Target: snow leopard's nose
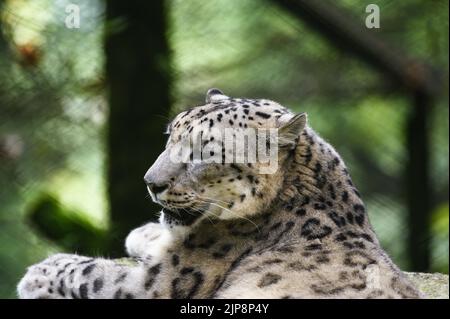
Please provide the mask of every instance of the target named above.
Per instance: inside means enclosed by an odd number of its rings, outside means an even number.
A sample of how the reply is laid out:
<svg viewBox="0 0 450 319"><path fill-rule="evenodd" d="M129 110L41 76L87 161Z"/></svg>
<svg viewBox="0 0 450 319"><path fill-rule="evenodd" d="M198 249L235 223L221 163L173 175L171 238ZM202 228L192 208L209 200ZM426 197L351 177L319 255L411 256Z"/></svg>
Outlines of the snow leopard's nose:
<svg viewBox="0 0 450 319"><path fill-rule="evenodd" d="M170 156L170 151L166 149L160 155L152 166L148 170L145 174L144 180L150 192L151 192L155 195L163 192L169 188L171 181L175 180L176 177L182 173L181 170L183 167L183 163L177 163L173 162Z"/></svg>

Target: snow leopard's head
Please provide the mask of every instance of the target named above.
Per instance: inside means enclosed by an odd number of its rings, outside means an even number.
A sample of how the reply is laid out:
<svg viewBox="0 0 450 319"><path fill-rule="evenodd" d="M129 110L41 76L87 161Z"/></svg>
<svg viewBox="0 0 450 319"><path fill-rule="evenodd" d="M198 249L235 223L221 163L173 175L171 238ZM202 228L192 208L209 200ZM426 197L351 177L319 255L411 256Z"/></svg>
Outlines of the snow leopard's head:
<svg viewBox="0 0 450 319"><path fill-rule="evenodd" d="M217 89L211 89L207 92L205 105L194 107L178 114L168 127L169 138L165 149L146 173L144 179L152 199L163 206L162 215L163 220L171 224L192 225L203 216L222 219L243 218L256 213L269 204L276 195L284 179L283 165L287 156L296 145L300 134L306 125L306 114L294 114L284 107L273 101L262 99L230 98Z"/></svg>

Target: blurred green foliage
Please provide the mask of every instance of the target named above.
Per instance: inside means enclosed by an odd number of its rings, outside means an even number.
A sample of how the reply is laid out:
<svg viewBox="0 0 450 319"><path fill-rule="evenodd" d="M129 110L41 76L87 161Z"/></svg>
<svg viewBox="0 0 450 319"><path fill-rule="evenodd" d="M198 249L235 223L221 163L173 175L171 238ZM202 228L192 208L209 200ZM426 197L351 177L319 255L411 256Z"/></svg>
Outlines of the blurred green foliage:
<svg viewBox="0 0 450 319"><path fill-rule="evenodd" d="M105 161L104 133L107 108L105 100L102 37L104 29L104 3L99 0L83 0L63 1L35 0L31 1L5 1L0 20L3 33L0 43L0 297L15 298L15 286L26 267L57 251L89 251L94 255L100 250L93 241L90 247L78 237L88 229L85 239L94 234L103 236L109 225L104 181ZM168 4L171 22L168 35L173 51L173 65L175 84L173 91L173 115L185 107L202 104L207 88L217 87L232 96L261 97L273 99L299 112L307 112L311 126L341 153L368 207L371 221L384 247L400 267L409 269L405 246L407 230L403 171L406 158L405 121L411 107L411 101L407 95L395 90L391 82L376 71L328 43L301 22L268 1L252 0L237 1L217 0L212 2L171 0ZM448 1L405 1L376 1L381 10L381 30L372 30L409 56L417 57L436 67L441 72L448 87ZM448 88L436 99L429 128L431 137L431 168L433 193L432 270L448 273L448 234L449 226L448 189L449 128L448 93ZM44 226L46 217L64 216L68 236L59 230L50 237L30 225L33 219ZM80 4L82 17L80 30L64 28L65 7L69 2ZM374 1L342 0L340 4L351 12L363 28L366 5ZM42 198L43 192L51 196Z"/></svg>
<svg viewBox="0 0 450 319"><path fill-rule="evenodd" d="M39 197L34 205L30 206L28 219L30 222L30 227L41 233L41 236L56 243L65 250L87 255L98 255L107 243L107 234L106 230L96 227L90 220L78 213L64 207L54 198L48 194L44 194Z"/></svg>

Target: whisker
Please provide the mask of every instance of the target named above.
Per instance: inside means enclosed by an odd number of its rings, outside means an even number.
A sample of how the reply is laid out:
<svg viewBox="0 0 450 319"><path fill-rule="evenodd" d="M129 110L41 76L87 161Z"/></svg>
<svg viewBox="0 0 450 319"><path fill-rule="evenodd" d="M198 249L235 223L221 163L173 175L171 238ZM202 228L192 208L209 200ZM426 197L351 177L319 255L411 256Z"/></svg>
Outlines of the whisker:
<svg viewBox="0 0 450 319"><path fill-rule="evenodd" d="M248 221L255 226L256 230L257 229L259 233L260 231L259 226L251 220L245 217L241 216L237 213L225 207L224 207L217 203L211 202L205 202L213 205L214 205L227 211L243 219Z"/></svg>
<svg viewBox="0 0 450 319"><path fill-rule="evenodd" d="M192 216L195 216L190 212L188 211L184 208L180 208L181 210L188 214ZM181 215L178 210L179 209L176 210L179 216L181 217Z"/></svg>
<svg viewBox="0 0 450 319"><path fill-rule="evenodd" d="M221 202L225 204L225 205L229 205L231 203L221 200L220 200L213 198L208 197L200 195L196 195L200 198L214 201L215 202Z"/></svg>
<svg viewBox="0 0 450 319"><path fill-rule="evenodd" d="M205 218L209 218L208 219L213 226L215 226L213 222L207 214L205 214L205 211L200 210L193 207L189 208L195 211L200 213L201 215L207 217ZM182 210L184 210L188 213L192 215L192 214L184 209Z"/></svg>

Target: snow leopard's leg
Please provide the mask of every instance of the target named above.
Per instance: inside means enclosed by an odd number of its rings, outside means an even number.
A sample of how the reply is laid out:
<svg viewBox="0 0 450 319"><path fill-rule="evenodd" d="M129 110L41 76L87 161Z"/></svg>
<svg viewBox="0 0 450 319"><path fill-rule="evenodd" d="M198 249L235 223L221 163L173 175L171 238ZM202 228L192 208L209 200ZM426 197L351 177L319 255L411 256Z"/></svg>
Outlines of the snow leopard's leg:
<svg viewBox="0 0 450 319"><path fill-rule="evenodd" d="M165 253L171 241L171 235L168 229L159 223L148 223L141 227L135 229L126 237L125 246L126 250L129 256L152 261L160 260Z"/></svg>
<svg viewBox="0 0 450 319"><path fill-rule="evenodd" d="M98 258L91 258L68 254L56 254L40 263L29 267L27 272L18 285L18 294L21 299L57 299L66 298L70 299L85 298L151 298L157 294L155 291L162 264L136 262L130 259L122 260L110 260Z"/></svg>

